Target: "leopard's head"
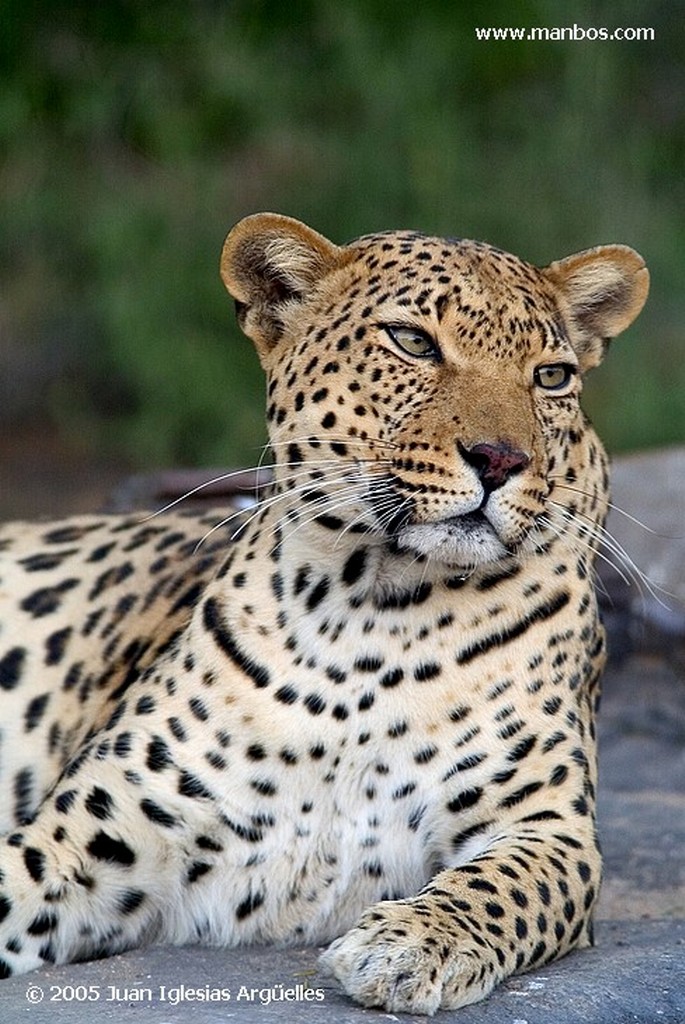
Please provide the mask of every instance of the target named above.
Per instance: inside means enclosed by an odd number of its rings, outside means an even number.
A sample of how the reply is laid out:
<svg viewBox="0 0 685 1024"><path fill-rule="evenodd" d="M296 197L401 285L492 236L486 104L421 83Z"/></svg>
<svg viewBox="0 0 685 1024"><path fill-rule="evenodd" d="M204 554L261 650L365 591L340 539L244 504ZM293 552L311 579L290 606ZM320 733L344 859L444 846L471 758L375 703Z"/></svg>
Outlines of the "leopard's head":
<svg viewBox="0 0 685 1024"><path fill-rule="evenodd" d="M482 242L429 237L410 231L381 232L339 247L299 222L275 214L257 214L238 223L225 241L221 267L224 283L235 299L241 327L254 342L267 375L269 427L279 485L309 507L310 515L338 518L342 528L372 529L394 546L467 570L535 550L552 535L602 522L606 501L605 453L578 405L584 373L601 361L609 340L630 325L645 303L649 278L641 256L626 246L606 244L538 268Z"/></svg>

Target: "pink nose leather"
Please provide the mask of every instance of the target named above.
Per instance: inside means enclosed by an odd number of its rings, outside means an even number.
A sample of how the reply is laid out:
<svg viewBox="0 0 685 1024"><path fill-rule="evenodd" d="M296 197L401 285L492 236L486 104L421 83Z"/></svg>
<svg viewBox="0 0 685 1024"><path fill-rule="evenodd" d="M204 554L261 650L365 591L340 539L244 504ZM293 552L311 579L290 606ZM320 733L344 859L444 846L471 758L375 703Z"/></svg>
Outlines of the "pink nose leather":
<svg viewBox="0 0 685 1024"><path fill-rule="evenodd" d="M494 490L500 487L513 475L524 469L530 461L529 456L506 442L500 442L492 443L484 442L473 445L471 448L459 447L464 460L475 469L484 487L490 491Z"/></svg>

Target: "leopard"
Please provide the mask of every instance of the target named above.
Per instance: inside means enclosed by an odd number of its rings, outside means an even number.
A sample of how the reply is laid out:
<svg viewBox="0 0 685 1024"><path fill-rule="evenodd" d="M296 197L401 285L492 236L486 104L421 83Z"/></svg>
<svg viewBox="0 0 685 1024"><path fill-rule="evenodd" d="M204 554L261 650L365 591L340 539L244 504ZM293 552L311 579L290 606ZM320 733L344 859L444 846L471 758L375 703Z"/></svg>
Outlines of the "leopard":
<svg viewBox="0 0 685 1024"><path fill-rule="evenodd" d="M227 508L85 515L4 525L0 533L0 820L0 977L157 944L227 947L270 944L322 947L319 968L362 1006L429 1015L482 1000L505 979L593 944L593 914L602 874L596 817L596 720L605 648L594 577L609 494L608 458L579 401L585 375L642 310L650 282L644 260L626 244L599 245L539 267L489 244L407 230L379 231L340 246L294 218L267 212L246 216L227 234L220 274L264 369L272 479L238 515Z"/></svg>

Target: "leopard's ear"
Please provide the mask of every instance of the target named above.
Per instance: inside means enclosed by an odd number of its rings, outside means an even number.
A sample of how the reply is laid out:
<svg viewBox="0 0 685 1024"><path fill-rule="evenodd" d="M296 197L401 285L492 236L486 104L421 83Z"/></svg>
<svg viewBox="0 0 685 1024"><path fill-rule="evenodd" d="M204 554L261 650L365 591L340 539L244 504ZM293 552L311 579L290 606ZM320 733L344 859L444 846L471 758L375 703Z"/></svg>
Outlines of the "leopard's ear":
<svg viewBox="0 0 685 1024"><path fill-rule="evenodd" d="M646 300L649 288L649 275L642 257L630 247L622 245L604 245L587 250L553 263L543 271L562 294L570 321L571 342L579 358L581 370L590 369L601 362L609 340L627 328L639 314Z"/></svg>
<svg viewBox="0 0 685 1024"><path fill-rule="evenodd" d="M295 308L326 274L345 262L345 251L297 220L273 213L262 213L249 216L237 223L226 237L221 258L221 278L235 301L240 328L253 340L261 359L267 355L282 335L285 323Z"/></svg>

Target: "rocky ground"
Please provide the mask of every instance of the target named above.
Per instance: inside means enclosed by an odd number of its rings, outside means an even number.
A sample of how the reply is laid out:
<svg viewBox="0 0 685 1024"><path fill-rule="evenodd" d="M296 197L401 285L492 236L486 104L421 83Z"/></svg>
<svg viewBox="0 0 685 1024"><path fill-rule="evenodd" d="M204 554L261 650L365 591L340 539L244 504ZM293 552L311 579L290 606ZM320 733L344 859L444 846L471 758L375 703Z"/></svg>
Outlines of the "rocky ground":
<svg viewBox="0 0 685 1024"><path fill-rule="evenodd" d="M598 911L597 946L541 970L508 980L485 1004L440 1014L438 1020L465 1024L684 1024L685 1008L685 448L621 459L615 468L615 502L646 525L647 529L614 512L608 527L652 582L629 577L630 585L607 568L603 575L605 609L615 656L605 679L600 729L600 826L605 858L605 879ZM282 1020L286 1024L399 1020L394 1015L354 1007L316 967L316 949L231 951L157 947L94 963L52 968L1 983L0 1020L9 1024L88 1024L92 1022L172 1024ZM111 480L104 487L89 482L90 508L103 504ZM72 510L77 490L68 496L66 511ZM139 495L147 485L138 481L132 490ZM201 998L214 992L216 1002Z"/></svg>

